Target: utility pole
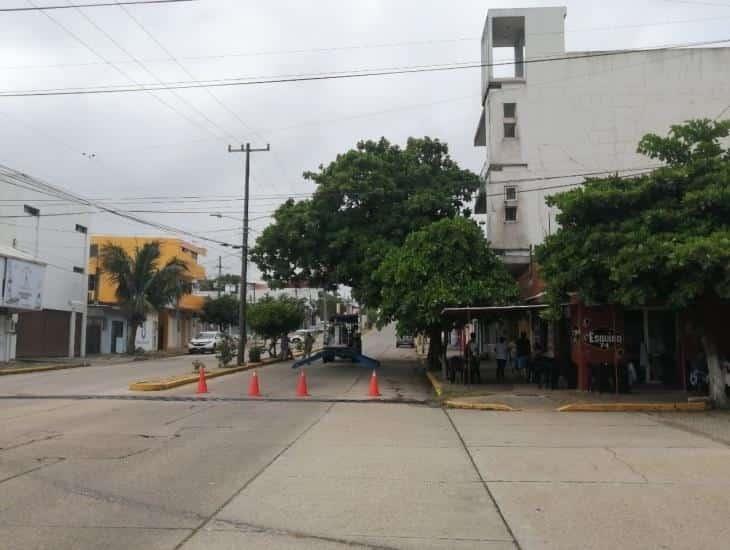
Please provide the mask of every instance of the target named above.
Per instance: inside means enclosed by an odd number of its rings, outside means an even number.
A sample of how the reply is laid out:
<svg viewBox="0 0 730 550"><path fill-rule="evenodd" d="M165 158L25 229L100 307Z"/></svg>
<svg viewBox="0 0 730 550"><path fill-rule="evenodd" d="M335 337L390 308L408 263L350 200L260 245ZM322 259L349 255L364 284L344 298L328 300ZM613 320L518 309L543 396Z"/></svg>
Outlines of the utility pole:
<svg viewBox="0 0 730 550"><path fill-rule="evenodd" d="M241 271L241 280L239 286L240 299L239 316L239 342L237 364L241 365L245 364L245 353L247 334L246 328L247 290L248 232L249 208L249 186L250 164L250 152L267 152L271 149L268 143L265 148L251 148L250 143L247 143L234 150L230 144L228 147L228 153L245 153L245 172L243 226L242 248Z"/></svg>
<svg viewBox="0 0 730 550"><path fill-rule="evenodd" d="M221 296L221 290L222 268L222 258L223 257L219 256L218 261L218 270L217 291L217 295L219 299Z"/></svg>

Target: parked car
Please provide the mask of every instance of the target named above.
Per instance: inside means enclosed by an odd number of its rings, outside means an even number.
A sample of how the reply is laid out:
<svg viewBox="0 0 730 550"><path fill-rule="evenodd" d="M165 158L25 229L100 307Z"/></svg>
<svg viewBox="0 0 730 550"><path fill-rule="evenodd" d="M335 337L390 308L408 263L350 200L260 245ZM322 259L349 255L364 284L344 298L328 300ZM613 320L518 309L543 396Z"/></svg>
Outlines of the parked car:
<svg viewBox="0 0 730 550"><path fill-rule="evenodd" d="M415 342L413 336L409 335L396 336L396 347L415 347Z"/></svg>
<svg viewBox="0 0 730 550"><path fill-rule="evenodd" d="M190 354L199 353L215 353L216 349L222 341L224 337L222 333L214 331L205 331L199 333L196 337L190 340L188 346L188 350Z"/></svg>

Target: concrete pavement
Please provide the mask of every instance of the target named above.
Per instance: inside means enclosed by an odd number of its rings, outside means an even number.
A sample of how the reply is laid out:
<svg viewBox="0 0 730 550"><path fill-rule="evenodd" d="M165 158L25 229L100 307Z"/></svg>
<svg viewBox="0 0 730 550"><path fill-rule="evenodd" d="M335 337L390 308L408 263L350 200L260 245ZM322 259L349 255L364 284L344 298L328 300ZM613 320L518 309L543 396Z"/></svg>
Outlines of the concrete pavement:
<svg viewBox="0 0 730 550"><path fill-rule="evenodd" d="M366 351L382 359L381 390L390 401L375 403L364 398L370 372L351 364L320 365L307 369L311 393L322 400L285 400L294 395L296 372L284 364L261 368L262 390L272 400L244 401L249 374L241 373L210 381L212 401L199 401L191 388L177 388L151 399L139 399L124 389L143 370L172 371L190 363L188 358L169 359L126 368L104 367L83 379L68 377L74 370L6 378L36 381L9 388L0 380L0 543L0 547L12 549L145 548L183 549L286 548L489 548L725 548L730 529L725 516L730 503L730 417L724 413L624 414L564 414L543 410L504 413L440 409L427 401L431 392L410 350L395 350L392 329L366 336ZM84 393L90 398L70 399L71 393ZM52 399L32 398L32 394L57 396Z"/></svg>

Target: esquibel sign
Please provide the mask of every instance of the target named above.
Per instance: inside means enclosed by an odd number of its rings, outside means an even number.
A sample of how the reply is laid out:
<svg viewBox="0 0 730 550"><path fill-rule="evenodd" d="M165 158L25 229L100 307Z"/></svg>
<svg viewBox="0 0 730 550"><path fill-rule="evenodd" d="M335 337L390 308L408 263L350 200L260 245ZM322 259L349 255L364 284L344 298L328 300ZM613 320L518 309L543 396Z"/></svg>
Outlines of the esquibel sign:
<svg viewBox="0 0 730 550"><path fill-rule="evenodd" d="M623 343L623 335L614 333L611 329L594 329L589 332L586 339L587 343L590 345L601 348L606 349L613 346L621 346Z"/></svg>

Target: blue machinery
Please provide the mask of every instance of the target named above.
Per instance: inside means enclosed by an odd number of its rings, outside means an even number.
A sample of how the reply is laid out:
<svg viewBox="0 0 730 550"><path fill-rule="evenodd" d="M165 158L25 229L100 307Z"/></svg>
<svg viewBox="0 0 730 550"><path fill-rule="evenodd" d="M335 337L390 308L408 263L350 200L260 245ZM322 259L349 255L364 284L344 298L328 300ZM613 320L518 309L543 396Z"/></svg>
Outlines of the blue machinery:
<svg viewBox="0 0 730 550"><path fill-rule="evenodd" d="M292 368L298 368L312 363L320 359L325 363L331 362L337 359L349 360L362 365L370 369L374 369L380 366L379 361L362 354L362 346L359 328L359 320L357 315L340 315L332 317L330 330L325 333L325 344L323 348L309 357L300 359L293 363Z"/></svg>

